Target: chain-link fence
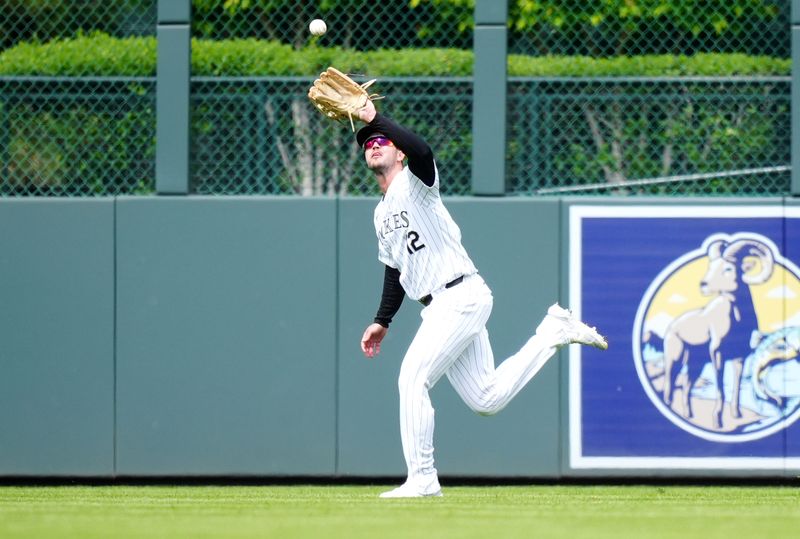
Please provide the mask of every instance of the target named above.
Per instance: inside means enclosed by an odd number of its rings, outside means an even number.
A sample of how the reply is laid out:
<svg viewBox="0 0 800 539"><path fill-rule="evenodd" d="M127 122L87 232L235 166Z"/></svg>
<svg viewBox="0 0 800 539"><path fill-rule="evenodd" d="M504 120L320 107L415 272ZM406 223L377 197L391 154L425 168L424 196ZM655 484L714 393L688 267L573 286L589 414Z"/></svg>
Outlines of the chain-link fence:
<svg viewBox="0 0 800 539"><path fill-rule="evenodd" d="M788 193L790 186L790 77L740 77L734 67L727 77L586 77L569 79L517 78L509 82L507 191L519 194L555 194L763 195ZM575 2L568 0L541 0L535 3L511 2L509 13L509 53L516 54L606 57L656 55L690 55L700 53L733 53L784 58L790 56L789 2L781 0L653 0L590 2ZM710 54L707 63L728 61Z"/></svg>
<svg viewBox="0 0 800 539"><path fill-rule="evenodd" d="M312 78L196 78L192 88L192 176L196 192L205 194L224 193L271 193L313 195L371 195L379 193L378 187L367 168L349 125L333 124L309 105L306 95ZM470 190L471 93L472 81L466 78L418 79L386 79L381 81L381 88L389 97L391 113L426 139L435 148L445 194L468 194Z"/></svg>
<svg viewBox="0 0 800 539"><path fill-rule="evenodd" d="M152 192L154 180L155 91L153 80L119 79L81 77L72 78L21 77L17 78L0 78L0 175L0 196L81 196Z"/></svg>
<svg viewBox="0 0 800 539"><path fill-rule="evenodd" d="M472 49L472 7L467 7L463 1L397 0L389 2L379 2L360 0L319 0L315 1L279 0L193 0L192 36L203 39L222 39L251 38L281 41L298 48L312 44L328 47L335 46L360 50L430 47L453 47L463 49ZM326 21L328 30L323 37L313 37L308 30L308 23L317 17Z"/></svg>
<svg viewBox="0 0 800 539"><path fill-rule="evenodd" d="M509 49L511 53L537 55L581 55L599 57L663 54L687 55L702 52L737 53L786 57L790 55L789 23L790 1L784 0L607 0L601 1L565 0L510 0L509 5Z"/></svg>
<svg viewBox="0 0 800 539"><path fill-rule="evenodd" d="M789 172L784 165L790 163L790 83L782 78L620 78L599 79L517 79L509 83L509 106L508 191L516 193L630 194L687 195L760 195L787 193L790 186Z"/></svg>
<svg viewBox="0 0 800 539"><path fill-rule="evenodd" d="M102 2L94 0L3 0L0 10L0 50L11 47L21 42L44 42L73 36L80 33L103 32L113 36L121 37L147 35L155 35L156 12L157 0L113 0Z"/></svg>
<svg viewBox="0 0 800 539"><path fill-rule="evenodd" d="M89 70L70 76L30 76L8 75L0 77L0 196L82 196L150 192L154 190L155 88L154 77L96 77ZM100 32L120 38L156 34L156 0L120 0L105 2L81 0L6 0L0 10L0 47L5 50L32 44L52 42Z"/></svg>
<svg viewBox="0 0 800 539"><path fill-rule="evenodd" d="M349 127L330 123L309 105L306 95L316 73L312 71L295 78L195 78L192 87L192 179L197 193L252 193L370 195L379 191L366 166ZM294 47L337 47L360 50L438 47L472 48L472 30L467 21L452 16L453 7L441 2L367 2L360 0L305 2L286 0L223 3L209 0L194 3L192 35L199 39L254 38L279 41ZM470 193L471 81L453 77L396 79L381 77L377 89L388 97L378 107L424 136L436 150L438 163L443 175L443 193L462 195ZM323 37L313 37L308 30L308 23L316 17L325 20L329 29ZM336 66L350 73L348 64Z"/></svg>
<svg viewBox="0 0 800 539"><path fill-rule="evenodd" d="M509 0L509 54L545 58L544 66L568 64L566 73L512 73L507 86L507 193L536 196L553 193L701 195L782 195L789 191L790 131L790 82L787 72L760 72L761 59L790 57L789 0L610 0L602 2ZM312 109L304 94L322 65L331 63L348 72L353 51L361 52L356 79L370 78L387 50L441 48L441 76L407 76L419 71L419 60L393 64L392 71L381 74L375 88L387 96L378 108L424 135L435 150L445 194L464 195L471 193L472 73L457 70L450 58L473 48L473 0L405 0L379 3L362 0L192 0L191 34L198 42L226 44L253 39L285 45L286 75L268 76L252 71L235 76L226 52L213 73L196 70L202 59L195 58L191 89L191 192L207 194L374 195L377 190L348 127L328 122ZM99 74L91 67L128 52L98 52L96 62L74 51L59 58L54 72L8 68L6 50L42 56L39 44L58 43L102 34L123 40L132 36L155 37L157 0L6 0L0 20L0 195L105 195L155 192L155 72L139 73L139 60L129 60L130 67ZM656 54L695 59L703 52L704 71L652 72ZM324 18L330 30L322 37L311 37L306 28L312 18ZM597 68L599 58L622 58L626 67ZM291 63L291 52L307 52L321 60ZM123 47L141 48L141 41L121 42Z"/></svg>

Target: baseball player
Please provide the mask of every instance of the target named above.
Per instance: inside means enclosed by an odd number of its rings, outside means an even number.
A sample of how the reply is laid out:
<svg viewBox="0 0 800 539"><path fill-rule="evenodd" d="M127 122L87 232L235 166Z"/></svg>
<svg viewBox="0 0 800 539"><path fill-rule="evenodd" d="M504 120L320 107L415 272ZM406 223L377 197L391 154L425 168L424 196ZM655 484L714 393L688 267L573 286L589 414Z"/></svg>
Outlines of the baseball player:
<svg viewBox="0 0 800 539"><path fill-rule="evenodd" d="M443 204L439 192L440 180L431 147L417 135L376 111L370 100L357 116L367 124L356 133L356 141L363 149L367 166L375 175L383 195L374 212L374 223L378 241L379 259L385 266L383 290L377 314L362 336L361 347L367 358L377 355L391 322L406 295L423 304L422 322L402 362L399 379L401 439L408 472L406 483L380 495L384 498L442 496L433 455L434 410L429 399L429 391L444 374L467 405L478 414L490 415L502 410L556 352L560 347L574 342L607 349L607 342L597 331L574 318L570 312L556 305L551 306L535 333L517 353L504 361L496 369L486 326L493 304L492 294L462 245L460 231Z"/></svg>

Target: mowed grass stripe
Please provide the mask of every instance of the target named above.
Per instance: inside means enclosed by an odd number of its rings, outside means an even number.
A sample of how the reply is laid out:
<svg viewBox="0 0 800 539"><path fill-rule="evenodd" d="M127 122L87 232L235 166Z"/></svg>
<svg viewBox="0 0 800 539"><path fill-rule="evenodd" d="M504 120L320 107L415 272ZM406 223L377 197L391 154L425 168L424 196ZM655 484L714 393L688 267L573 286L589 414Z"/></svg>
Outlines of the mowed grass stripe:
<svg viewBox="0 0 800 539"><path fill-rule="evenodd" d="M636 537L659 538L695 537L728 539L745 534L795 536L800 528L800 490L790 486L553 486L445 487L445 497L435 499L381 500L376 497L387 486L52 486L0 487L0 538L23 537L118 537L295 537L299 538L502 537L605 538Z"/></svg>

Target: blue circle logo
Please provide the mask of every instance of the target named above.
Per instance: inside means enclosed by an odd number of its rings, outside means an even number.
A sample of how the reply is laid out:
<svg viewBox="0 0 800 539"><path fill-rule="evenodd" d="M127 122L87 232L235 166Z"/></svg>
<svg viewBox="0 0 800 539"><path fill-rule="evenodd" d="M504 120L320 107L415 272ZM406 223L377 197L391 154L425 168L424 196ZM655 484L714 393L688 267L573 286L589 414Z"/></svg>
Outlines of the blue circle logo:
<svg viewBox="0 0 800 539"><path fill-rule="evenodd" d="M765 236L749 233L711 235L695 250L686 253L668 265L649 286L639 305L633 331L633 355L641 385L657 409L675 425L703 439L721 442L741 442L759 439L788 427L800 416L800 269L781 255L775 244Z"/></svg>

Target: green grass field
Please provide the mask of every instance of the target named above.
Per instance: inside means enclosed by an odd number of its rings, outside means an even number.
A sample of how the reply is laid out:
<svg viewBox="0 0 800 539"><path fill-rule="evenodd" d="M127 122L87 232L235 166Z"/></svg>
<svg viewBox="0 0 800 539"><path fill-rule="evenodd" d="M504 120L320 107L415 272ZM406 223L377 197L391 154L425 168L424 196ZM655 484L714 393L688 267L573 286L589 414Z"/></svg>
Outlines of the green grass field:
<svg viewBox="0 0 800 539"><path fill-rule="evenodd" d="M788 486L550 486L473 486L445 487L445 497L433 499L383 500L376 498L382 486L0 486L0 538L25 538L232 537L373 538L412 537L420 538L515 537L544 538L696 537L732 539L750 537L797 537L800 532L800 489Z"/></svg>

